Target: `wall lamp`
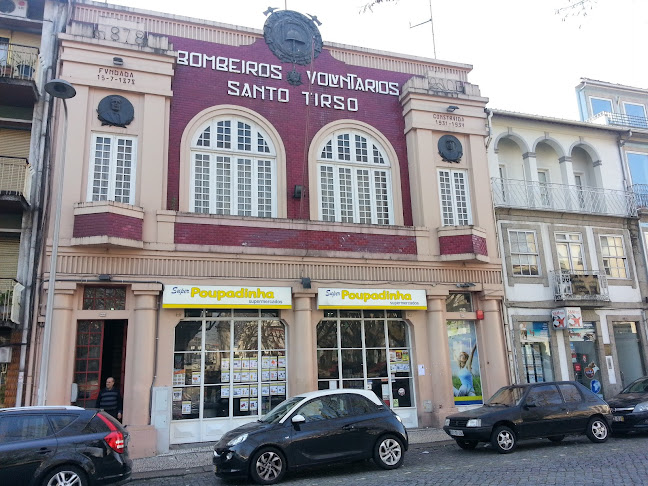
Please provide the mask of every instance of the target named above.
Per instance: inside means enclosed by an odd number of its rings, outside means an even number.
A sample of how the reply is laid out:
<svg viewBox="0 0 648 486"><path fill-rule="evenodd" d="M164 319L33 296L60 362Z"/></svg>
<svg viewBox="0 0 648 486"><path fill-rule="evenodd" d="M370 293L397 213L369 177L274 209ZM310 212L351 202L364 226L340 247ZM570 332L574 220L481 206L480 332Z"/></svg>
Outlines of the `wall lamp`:
<svg viewBox="0 0 648 486"><path fill-rule="evenodd" d="M107 274L99 274L98 277L99 280L102 281L111 281L111 275Z"/></svg>
<svg viewBox="0 0 648 486"><path fill-rule="evenodd" d="M294 188L293 198L297 199L301 199L303 196L303 186L301 185L295 185Z"/></svg>
<svg viewBox="0 0 648 486"><path fill-rule="evenodd" d="M455 105L451 105L446 108L447 113L448 112L454 112L454 111L459 109L459 107Z"/></svg>
<svg viewBox="0 0 648 486"><path fill-rule="evenodd" d="M467 282L465 283L458 283L455 285L459 288L467 288L474 287L475 285L475 284L471 282Z"/></svg>
<svg viewBox="0 0 648 486"><path fill-rule="evenodd" d="M119 57L113 57L113 64L117 66L123 66L124 63L123 58Z"/></svg>
<svg viewBox="0 0 648 486"><path fill-rule="evenodd" d="M309 289L311 288L311 279L307 277L302 277L301 279L301 283L304 289Z"/></svg>

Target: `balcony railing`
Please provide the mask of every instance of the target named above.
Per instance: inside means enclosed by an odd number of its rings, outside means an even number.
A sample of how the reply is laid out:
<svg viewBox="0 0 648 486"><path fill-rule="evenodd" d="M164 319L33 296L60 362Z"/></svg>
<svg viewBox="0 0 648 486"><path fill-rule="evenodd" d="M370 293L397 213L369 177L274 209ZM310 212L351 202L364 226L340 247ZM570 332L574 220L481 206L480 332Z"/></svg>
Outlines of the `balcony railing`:
<svg viewBox="0 0 648 486"><path fill-rule="evenodd" d="M606 302L610 300L608 288L607 276L604 272L592 270L586 270L582 271L563 271L551 272L552 286L554 290L554 297L555 301L595 301Z"/></svg>
<svg viewBox="0 0 648 486"><path fill-rule="evenodd" d="M24 287L15 281L16 280L5 278L0 278L0 322L12 321L17 322L17 318L16 307L20 305L16 303L16 299L14 297L19 298L20 290ZM18 295L15 294L17 290ZM13 313L13 320L12 317L12 311Z"/></svg>
<svg viewBox="0 0 648 486"><path fill-rule="evenodd" d="M623 114L607 112L601 112L589 119L588 121L596 124L611 125L648 129L648 120L646 117L634 116Z"/></svg>
<svg viewBox="0 0 648 486"><path fill-rule="evenodd" d="M531 209L550 211L580 213L621 216L625 217L636 216L637 210L634 193L626 191L605 189L571 185L530 181L492 178L492 190L495 207L505 207Z"/></svg>
<svg viewBox="0 0 648 486"><path fill-rule="evenodd" d="M38 59L39 51L37 47L28 46L10 43L8 44L0 44L0 78L7 78L32 81L35 80L35 72L38 65Z"/></svg>
<svg viewBox="0 0 648 486"><path fill-rule="evenodd" d="M636 203L638 208L648 208L648 184L635 184L632 186L635 196Z"/></svg>
<svg viewBox="0 0 648 486"><path fill-rule="evenodd" d="M4 194L21 195L28 203L30 199L32 173L32 169L25 158L11 157L6 157L0 156L0 194Z"/></svg>

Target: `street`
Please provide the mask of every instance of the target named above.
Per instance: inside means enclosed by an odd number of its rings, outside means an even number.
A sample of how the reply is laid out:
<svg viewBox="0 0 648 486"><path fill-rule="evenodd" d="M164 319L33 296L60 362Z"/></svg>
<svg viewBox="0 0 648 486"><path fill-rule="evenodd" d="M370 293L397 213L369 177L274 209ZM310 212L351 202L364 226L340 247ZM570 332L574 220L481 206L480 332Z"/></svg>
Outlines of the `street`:
<svg viewBox="0 0 648 486"><path fill-rule="evenodd" d="M453 443L416 444L411 446L401 469L386 471L378 468L370 461L312 469L287 475L281 484L297 486L311 486L349 484L373 486L416 485L488 486L495 485L558 485L584 484L588 486L601 485L646 485L648 476L648 435L612 438L603 444L592 444L585 436L568 437L562 443L554 444L547 440L536 440L521 442L514 453L500 456L490 446L480 445L475 451L463 451ZM245 485L253 483L245 481L224 481L214 476L210 471L195 474L134 481L128 484L144 486L160 486Z"/></svg>

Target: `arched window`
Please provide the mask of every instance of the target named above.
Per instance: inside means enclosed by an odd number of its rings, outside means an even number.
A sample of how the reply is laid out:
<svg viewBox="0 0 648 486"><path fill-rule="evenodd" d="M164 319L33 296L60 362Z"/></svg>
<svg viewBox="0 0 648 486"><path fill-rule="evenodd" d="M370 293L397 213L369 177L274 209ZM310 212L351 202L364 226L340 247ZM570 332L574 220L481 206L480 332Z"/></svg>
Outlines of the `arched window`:
<svg viewBox="0 0 648 486"><path fill-rule="evenodd" d="M343 129L331 133L320 146L317 152L317 173L319 218L324 221L389 225L394 224L394 215L390 161L382 145L371 136L361 131Z"/></svg>
<svg viewBox="0 0 648 486"><path fill-rule="evenodd" d="M236 116L219 116L208 121L195 133L191 141L191 181L190 212L230 215L264 217L277 217L277 185L276 150L269 136L259 125L248 119Z"/></svg>

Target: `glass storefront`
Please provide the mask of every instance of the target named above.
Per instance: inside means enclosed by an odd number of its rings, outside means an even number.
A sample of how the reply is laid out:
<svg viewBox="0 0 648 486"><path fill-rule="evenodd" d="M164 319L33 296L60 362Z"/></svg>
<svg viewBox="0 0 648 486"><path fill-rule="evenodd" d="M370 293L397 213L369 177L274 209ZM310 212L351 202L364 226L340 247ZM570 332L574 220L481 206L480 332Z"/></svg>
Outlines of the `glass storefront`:
<svg viewBox="0 0 648 486"><path fill-rule="evenodd" d="M263 415L286 398L287 367L285 326L279 319L278 311L264 310L234 309L224 310L186 311L187 318L176 325L175 334L172 409L172 420L202 419L222 417L235 417Z"/></svg>
<svg viewBox="0 0 648 486"><path fill-rule="evenodd" d="M527 383L532 383L549 381L553 381L554 379L549 340L549 326L547 322L522 322L520 325L520 337L522 364L523 367L522 372Z"/></svg>
<svg viewBox="0 0 648 486"><path fill-rule="evenodd" d="M579 382L595 393L602 397L600 364L597 351L597 341L596 326L595 322L583 322L583 328L569 328L569 341L571 353L571 358L575 380Z"/></svg>
<svg viewBox="0 0 648 486"><path fill-rule="evenodd" d="M349 388L372 389L378 397L394 408L416 406L413 391L410 335L406 322L402 319L400 310L335 310L325 309L324 318L317 326L318 389Z"/></svg>

